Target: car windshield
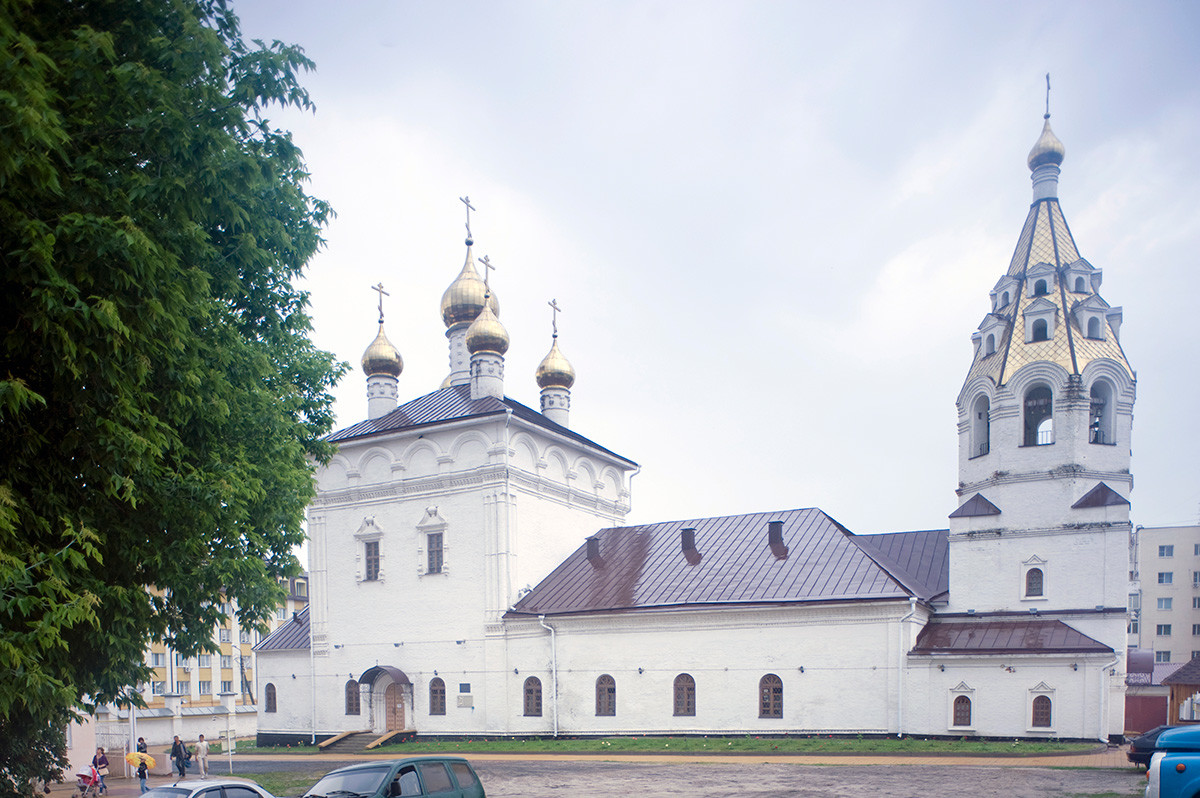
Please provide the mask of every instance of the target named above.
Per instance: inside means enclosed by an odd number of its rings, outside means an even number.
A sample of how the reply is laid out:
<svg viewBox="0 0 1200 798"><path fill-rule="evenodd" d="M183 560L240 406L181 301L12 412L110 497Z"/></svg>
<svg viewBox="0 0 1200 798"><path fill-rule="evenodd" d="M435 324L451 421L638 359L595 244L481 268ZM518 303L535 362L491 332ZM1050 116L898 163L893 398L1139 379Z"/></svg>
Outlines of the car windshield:
<svg viewBox="0 0 1200 798"><path fill-rule="evenodd" d="M146 796L150 796L150 798L185 798L193 792L189 789L166 786L161 786L152 789L142 794L142 798Z"/></svg>
<svg viewBox="0 0 1200 798"><path fill-rule="evenodd" d="M368 796L377 792L384 779L389 774L389 768L368 768L329 773L319 781L305 794L305 798L332 798L349 795Z"/></svg>

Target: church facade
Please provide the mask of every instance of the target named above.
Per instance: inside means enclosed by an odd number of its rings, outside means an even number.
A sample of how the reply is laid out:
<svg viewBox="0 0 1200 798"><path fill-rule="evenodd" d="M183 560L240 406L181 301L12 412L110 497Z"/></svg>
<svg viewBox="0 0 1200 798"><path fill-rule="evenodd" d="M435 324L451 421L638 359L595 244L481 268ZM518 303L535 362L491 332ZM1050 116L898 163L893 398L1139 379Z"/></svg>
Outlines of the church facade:
<svg viewBox="0 0 1200 798"><path fill-rule="evenodd" d="M1056 196L1064 150L1047 122L1029 158L1035 195L1012 260L991 294L958 405L960 500L945 529L858 537L816 508L628 526L630 480L639 466L569 428L570 390L576 376L554 338L536 374L542 405L536 411L504 395L504 357L509 345L497 298L476 268L468 226L464 267L442 297L451 371L440 389L404 403L398 401L402 361L381 325L362 360L368 388L368 419L331 435L339 453L317 474L318 496L309 511L310 607L258 645L261 742L320 741L345 732L518 735L856 733L1102 739L1123 732L1131 429L1135 382L1119 341L1121 312L1100 297L1101 271L1080 257Z"/></svg>

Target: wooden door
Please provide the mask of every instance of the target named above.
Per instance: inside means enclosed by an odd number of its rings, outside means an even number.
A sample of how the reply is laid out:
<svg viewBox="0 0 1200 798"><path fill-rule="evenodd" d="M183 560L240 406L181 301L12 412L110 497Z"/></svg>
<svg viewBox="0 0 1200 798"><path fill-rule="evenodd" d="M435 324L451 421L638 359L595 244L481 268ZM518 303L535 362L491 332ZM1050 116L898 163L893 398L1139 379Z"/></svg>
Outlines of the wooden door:
<svg viewBox="0 0 1200 798"><path fill-rule="evenodd" d="M402 693L397 684L393 683L387 686L385 693L385 710L386 716L385 725L387 731L404 730L404 710Z"/></svg>

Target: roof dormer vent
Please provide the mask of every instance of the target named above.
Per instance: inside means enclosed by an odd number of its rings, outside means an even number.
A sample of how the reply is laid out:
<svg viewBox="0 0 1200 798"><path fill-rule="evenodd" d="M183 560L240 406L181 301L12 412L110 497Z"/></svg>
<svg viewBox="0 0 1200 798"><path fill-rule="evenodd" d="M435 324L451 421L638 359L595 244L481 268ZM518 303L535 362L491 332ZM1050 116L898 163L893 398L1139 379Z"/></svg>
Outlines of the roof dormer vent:
<svg viewBox="0 0 1200 798"><path fill-rule="evenodd" d="M772 552L777 559L785 559L788 555L788 549L783 540L783 521L768 521L768 540L769 546Z"/></svg>
<svg viewBox="0 0 1200 798"><path fill-rule="evenodd" d="M696 547L695 537L696 529L691 527L681 529L681 547L684 554L685 558L689 565L696 565L701 561L702 557Z"/></svg>
<svg viewBox="0 0 1200 798"><path fill-rule="evenodd" d="M586 538L586 556L588 561L595 567L600 567L602 564L602 559L600 553L600 542L598 538L594 536Z"/></svg>

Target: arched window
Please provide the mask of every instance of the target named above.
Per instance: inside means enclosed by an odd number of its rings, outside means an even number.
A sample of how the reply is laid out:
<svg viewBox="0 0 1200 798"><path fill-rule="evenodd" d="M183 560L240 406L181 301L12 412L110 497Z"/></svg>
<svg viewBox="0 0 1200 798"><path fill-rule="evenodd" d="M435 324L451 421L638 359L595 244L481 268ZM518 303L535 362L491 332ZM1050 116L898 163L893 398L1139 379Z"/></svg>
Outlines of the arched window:
<svg viewBox="0 0 1200 798"><path fill-rule="evenodd" d="M1049 292L1047 281L1043 279L1040 279L1035 282L1034 291L1034 296L1040 296L1048 294Z"/></svg>
<svg viewBox="0 0 1200 798"><path fill-rule="evenodd" d="M1001 307L1006 307L1009 303L1010 300L1009 291L1004 291L1002 297Z"/></svg>
<svg viewBox="0 0 1200 798"><path fill-rule="evenodd" d="M1094 316L1088 319L1086 337L1090 339L1101 339L1100 324L1100 319Z"/></svg>
<svg viewBox="0 0 1200 798"><path fill-rule="evenodd" d="M1090 388L1089 442L1097 444L1115 444L1115 437L1113 431L1113 389L1107 381L1097 380Z"/></svg>
<svg viewBox="0 0 1200 798"><path fill-rule="evenodd" d="M446 715L446 689L444 681L440 677L436 677L430 681L429 688L429 715Z"/></svg>
<svg viewBox="0 0 1200 798"><path fill-rule="evenodd" d="M985 354L988 355L995 353L995 334L989 334L986 339L985 350Z"/></svg>
<svg viewBox="0 0 1200 798"><path fill-rule="evenodd" d="M781 678L774 674L766 674L759 681L759 717L766 718L783 718L783 690Z"/></svg>
<svg viewBox="0 0 1200 798"><path fill-rule="evenodd" d="M1039 728L1050 728L1052 725L1052 703L1050 698L1044 695L1040 695L1035 697L1032 703L1032 721L1031 726Z"/></svg>
<svg viewBox="0 0 1200 798"><path fill-rule="evenodd" d="M695 680L688 674L684 673L677 676L674 681L674 716L696 716Z"/></svg>
<svg viewBox="0 0 1200 798"><path fill-rule="evenodd" d="M264 712L273 713L277 711L276 690L274 683L266 683L264 690Z"/></svg>
<svg viewBox="0 0 1200 798"><path fill-rule="evenodd" d="M1024 446L1046 445L1054 442L1053 425L1053 396L1050 388L1044 385L1038 385L1028 390L1025 396L1024 407Z"/></svg>
<svg viewBox="0 0 1200 798"><path fill-rule="evenodd" d="M1075 282L1075 293L1086 293L1085 281L1084 277L1080 276L1077 276Z"/></svg>
<svg viewBox="0 0 1200 798"><path fill-rule="evenodd" d="M612 676L606 674L599 677L596 682L596 716L615 716L616 710L616 690L615 681Z"/></svg>
<svg viewBox="0 0 1200 798"><path fill-rule="evenodd" d="M976 457L988 454L990 450L990 401L986 395L980 395L975 401L972 411L972 444L971 457Z"/></svg>
<svg viewBox="0 0 1200 798"><path fill-rule="evenodd" d="M360 715L360 700L359 683L355 680L351 679L345 683L345 715Z"/></svg>
<svg viewBox="0 0 1200 798"><path fill-rule="evenodd" d="M1025 593L1026 597L1042 597L1044 594L1043 590L1044 576L1043 571L1039 568L1035 567L1030 569L1026 572L1025 581Z"/></svg>
<svg viewBox="0 0 1200 798"><path fill-rule="evenodd" d="M1033 322L1032 331L1032 341L1036 342L1049 340L1048 329L1048 322L1044 319L1038 319Z"/></svg>
<svg viewBox="0 0 1200 798"><path fill-rule="evenodd" d="M536 717L542 716L542 686L540 680L536 677L529 677L524 681L523 694L523 713L525 716Z"/></svg>
<svg viewBox="0 0 1200 798"><path fill-rule="evenodd" d="M971 700L968 696L960 695L954 699L953 706L953 725L960 727L967 727L971 726Z"/></svg>

